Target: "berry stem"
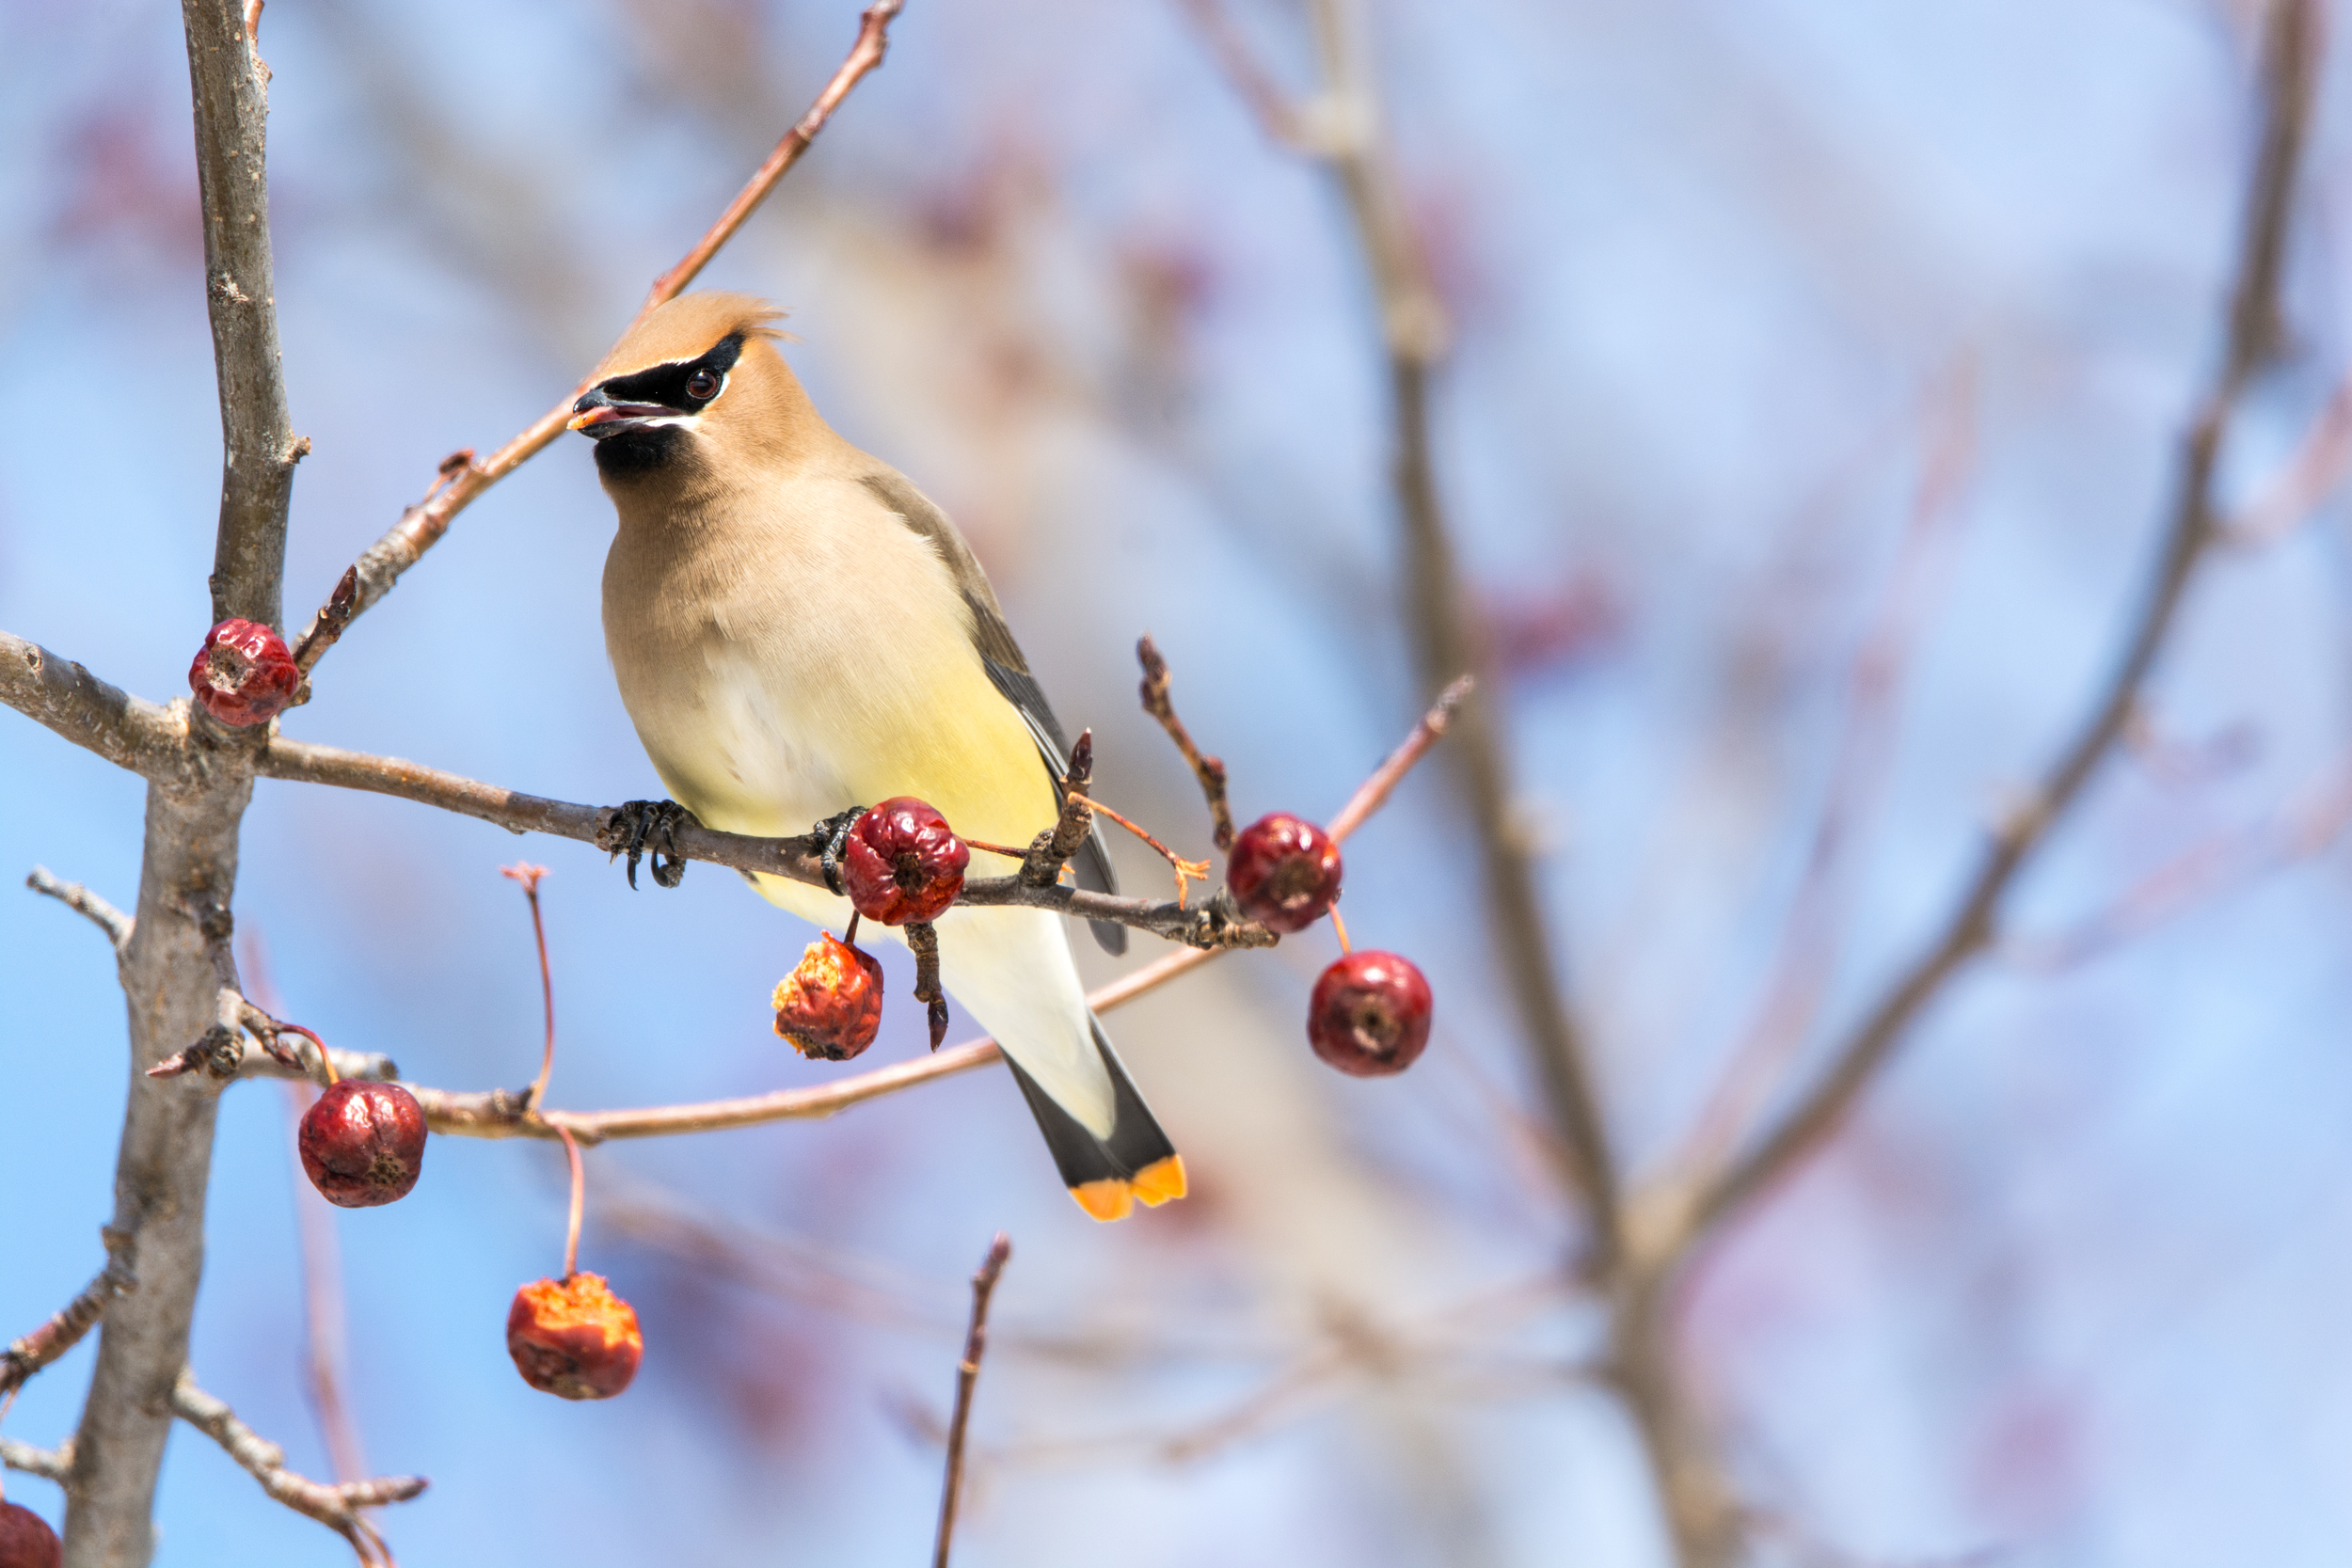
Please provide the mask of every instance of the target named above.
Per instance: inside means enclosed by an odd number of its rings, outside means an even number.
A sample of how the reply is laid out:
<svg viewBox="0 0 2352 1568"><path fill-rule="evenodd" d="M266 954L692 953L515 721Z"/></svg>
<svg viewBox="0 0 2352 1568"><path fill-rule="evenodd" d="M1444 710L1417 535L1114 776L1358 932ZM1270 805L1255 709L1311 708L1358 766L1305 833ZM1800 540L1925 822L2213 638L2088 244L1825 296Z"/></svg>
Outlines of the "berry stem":
<svg viewBox="0 0 2352 1568"><path fill-rule="evenodd" d="M1124 828L1167 860L1174 870L1180 910L1184 905L1188 879L1208 877L1211 867L1209 861L1187 861L1162 843L1151 833L1115 810L1085 795L1073 790L1066 799L1084 802L1091 810L1100 813Z"/></svg>
<svg viewBox="0 0 2352 1568"><path fill-rule="evenodd" d="M570 1196L563 1278L568 1280L577 1274L577 1259L584 1211L584 1165L578 1143L568 1128L558 1122L555 1127L566 1149L570 1179Z"/></svg>
<svg viewBox="0 0 2352 1568"><path fill-rule="evenodd" d="M331 1087L341 1080L326 1043L313 1031L304 1026L280 1020L276 1022L278 1030L298 1034L310 1040L316 1049L326 1076L327 1085Z"/></svg>
<svg viewBox="0 0 2352 1568"><path fill-rule="evenodd" d="M861 912L853 909L847 924L842 941L845 946L854 947L861 919Z"/></svg>
<svg viewBox="0 0 2352 1568"><path fill-rule="evenodd" d="M501 868L501 874L521 885L530 908L542 981L545 1033L542 1067L526 1098L526 1105L535 1108L541 1103L552 1071L556 1041L549 958L537 885L547 873L546 866L518 862L515 866Z"/></svg>
<svg viewBox="0 0 2352 1568"><path fill-rule="evenodd" d="M1353 954L1353 947L1344 922L1336 907L1332 907L1327 912L1343 955Z"/></svg>

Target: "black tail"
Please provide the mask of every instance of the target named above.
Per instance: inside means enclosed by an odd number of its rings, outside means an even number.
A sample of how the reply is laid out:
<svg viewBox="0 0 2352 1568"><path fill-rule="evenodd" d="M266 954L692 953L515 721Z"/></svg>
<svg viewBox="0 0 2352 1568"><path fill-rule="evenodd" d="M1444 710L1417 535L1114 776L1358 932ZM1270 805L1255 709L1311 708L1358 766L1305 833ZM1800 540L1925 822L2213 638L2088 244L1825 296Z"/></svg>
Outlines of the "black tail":
<svg viewBox="0 0 2352 1568"><path fill-rule="evenodd" d="M1098 1138L1059 1104L1007 1054L1007 1061L1038 1122L1065 1183L1080 1205L1100 1221L1125 1218L1136 1198L1150 1207L1185 1195L1186 1181L1182 1161L1131 1081L1096 1020L1089 1018L1094 1042L1113 1083L1115 1118L1109 1137Z"/></svg>

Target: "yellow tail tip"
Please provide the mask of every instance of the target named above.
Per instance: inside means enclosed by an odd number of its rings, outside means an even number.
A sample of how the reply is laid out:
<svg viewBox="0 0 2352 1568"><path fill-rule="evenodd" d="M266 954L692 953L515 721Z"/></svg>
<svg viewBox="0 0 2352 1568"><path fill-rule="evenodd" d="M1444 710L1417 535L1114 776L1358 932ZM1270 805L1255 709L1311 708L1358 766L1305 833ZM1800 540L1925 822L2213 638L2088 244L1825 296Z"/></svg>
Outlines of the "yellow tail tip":
<svg viewBox="0 0 2352 1568"><path fill-rule="evenodd" d="M1133 1191L1129 1182L1116 1179L1103 1179L1083 1183L1070 1189L1072 1196L1091 1217L1100 1222L1114 1222L1127 1217L1133 1209Z"/></svg>
<svg viewBox="0 0 2352 1568"><path fill-rule="evenodd" d="M1135 1196L1147 1206L1154 1207L1170 1200L1185 1197L1188 1188L1185 1169L1180 1155L1171 1154L1136 1172L1130 1184Z"/></svg>

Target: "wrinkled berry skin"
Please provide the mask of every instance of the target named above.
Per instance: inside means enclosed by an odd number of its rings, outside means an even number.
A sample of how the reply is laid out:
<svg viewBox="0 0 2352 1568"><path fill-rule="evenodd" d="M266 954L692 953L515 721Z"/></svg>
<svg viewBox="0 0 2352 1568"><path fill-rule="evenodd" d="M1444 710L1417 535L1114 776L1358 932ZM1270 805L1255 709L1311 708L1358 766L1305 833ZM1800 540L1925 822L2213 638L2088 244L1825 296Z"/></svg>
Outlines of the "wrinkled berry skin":
<svg viewBox="0 0 2352 1568"><path fill-rule="evenodd" d="M809 945L796 970L776 986L772 999L775 1031L808 1057L844 1062L863 1053L876 1038L882 1006L883 981L881 964L871 956L822 932L819 941Z"/></svg>
<svg viewBox="0 0 2352 1568"><path fill-rule="evenodd" d="M61 1568L62 1551L60 1539L40 1516L17 1504L0 1502L0 1568Z"/></svg>
<svg viewBox="0 0 2352 1568"><path fill-rule="evenodd" d="M620 1394L630 1385L642 1360L643 1340L634 1308L612 1293L603 1276L581 1272L561 1280L548 1278L519 1288L511 1306L507 1329L507 1346L520 1375L532 1387L570 1400L603 1400Z"/></svg>
<svg viewBox="0 0 2352 1568"><path fill-rule="evenodd" d="M1326 914L1340 896L1343 870L1340 848L1320 827L1288 814L1275 813L1263 816L1238 835L1229 856L1227 882L1244 914L1276 931L1289 933L1302 930Z"/></svg>
<svg viewBox="0 0 2352 1568"><path fill-rule="evenodd" d="M291 704L302 683L302 675L284 641L270 627L247 619L230 619L213 627L189 670L189 683L195 697L216 720L234 728L264 724Z"/></svg>
<svg viewBox="0 0 2352 1568"><path fill-rule="evenodd" d="M298 1132L298 1151L306 1174L324 1196L340 1207L361 1208L388 1204L406 1196L418 1182L427 1132L422 1110L411 1092L398 1085L345 1079L328 1087L303 1117Z"/></svg>
<svg viewBox="0 0 2352 1568"><path fill-rule="evenodd" d="M889 799L865 813L852 827L842 851L844 887L854 907L865 918L892 926L934 920L953 903L962 887L970 851L933 807L914 797Z"/></svg>
<svg viewBox="0 0 2352 1568"><path fill-rule="evenodd" d="M1314 1053L1328 1065L1357 1077L1385 1076L1402 1072L1421 1055L1429 1038L1433 1007L1432 992L1422 972L1408 960L1391 953L1359 949L1329 966L1319 978L1311 998L1308 1031Z"/></svg>

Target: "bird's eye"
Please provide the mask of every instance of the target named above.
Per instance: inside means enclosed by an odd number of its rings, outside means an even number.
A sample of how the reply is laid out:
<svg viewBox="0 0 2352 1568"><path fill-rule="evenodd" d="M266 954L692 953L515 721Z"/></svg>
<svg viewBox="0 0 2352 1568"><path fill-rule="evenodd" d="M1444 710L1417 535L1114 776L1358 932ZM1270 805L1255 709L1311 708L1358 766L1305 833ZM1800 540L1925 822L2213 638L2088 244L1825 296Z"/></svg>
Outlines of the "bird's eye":
<svg viewBox="0 0 2352 1568"><path fill-rule="evenodd" d="M721 385L719 376L707 369L698 369L690 374L685 384L685 389L689 397L699 402L705 402L716 396Z"/></svg>

